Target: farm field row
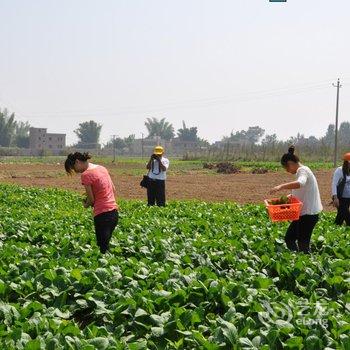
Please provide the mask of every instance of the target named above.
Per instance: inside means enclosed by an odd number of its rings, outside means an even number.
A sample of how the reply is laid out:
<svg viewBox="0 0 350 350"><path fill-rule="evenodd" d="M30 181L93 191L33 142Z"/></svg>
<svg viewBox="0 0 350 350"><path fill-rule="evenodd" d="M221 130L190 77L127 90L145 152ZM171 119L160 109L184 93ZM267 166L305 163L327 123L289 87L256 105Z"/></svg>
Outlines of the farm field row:
<svg viewBox="0 0 350 350"><path fill-rule="evenodd" d="M91 213L81 208L81 196L73 192L56 189L25 188L9 185L0 185L0 349L82 349L86 350L101 349L283 349L350 349L350 319L349 230L332 226L334 214L323 214L313 236L313 254L309 256L288 252L282 239L287 224L272 224L268 219L264 207L256 205L241 206L233 203L173 202L165 208L148 208L141 201L121 201L120 223L112 240L111 252L105 256L100 255L95 243Z"/></svg>
<svg viewBox="0 0 350 350"><path fill-rule="evenodd" d="M246 172L235 174L218 174L213 170L203 169L202 163L189 163L181 161L173 161L171 165L168 176L167 187L167 195L170 200L184 200L223 201L230 200L241 204L254 203L262 203L271 187L283 182L289 182L293 177L284 171L271 171L266 174L251 174L247 168L242 169ZM0 163L0 183L12 183L24 186L51 187L69 189L81 192L80 176L67 176L61 162L48 164L32 163ZM118 162L115 164L105 163L116 185L119 199L145 199L145 191L140 188L139 184L142 176L145 172L144 163L134 163L130 161L123 163ZM315 174L318 180L324 207L326 211L335 210L330 206L332 170L316 170ZM186 170L181 163L186 165Z"/></svg>

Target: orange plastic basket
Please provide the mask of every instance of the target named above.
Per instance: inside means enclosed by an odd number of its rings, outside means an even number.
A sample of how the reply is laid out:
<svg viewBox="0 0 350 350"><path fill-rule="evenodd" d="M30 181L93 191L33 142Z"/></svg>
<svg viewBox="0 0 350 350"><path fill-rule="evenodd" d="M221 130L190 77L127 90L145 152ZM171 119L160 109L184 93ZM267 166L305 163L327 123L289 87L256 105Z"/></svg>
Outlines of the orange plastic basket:
<svg viewBox="0 0 350 350"><path fill-rule="evenodd" d="M265 200L265 203L270 219L274 222L295 221L299 219L301 211L303 204L298 198L290 195L288 196L289 200L289 204L275 205L269 204L269 202L276 199Z"/></svg>

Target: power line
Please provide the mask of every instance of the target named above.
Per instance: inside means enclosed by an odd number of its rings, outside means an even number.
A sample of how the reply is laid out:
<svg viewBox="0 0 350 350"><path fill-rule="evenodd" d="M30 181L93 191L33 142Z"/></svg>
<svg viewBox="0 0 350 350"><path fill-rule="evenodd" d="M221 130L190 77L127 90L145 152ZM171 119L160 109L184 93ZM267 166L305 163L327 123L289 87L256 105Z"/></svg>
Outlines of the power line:
<svg viewBox="0 0 350 350"><path fill-rule="evenodd" d="M329 81L328 84L322 84L301 88L273 90L269 90L259 93L248 92L244 94L237 95L236 99L235 97L207 100L200 103L195 102L189 103L166 105L156 107L148 109L141 109L129 108L121 109L117 111L101 112L96 113L96 111L84 112L79 112L72 114L67 114L58 112L54 112L54 114L46 113L42 116L38 115L26 115L27 118L47 118L51 116L54 117L60 116L61 118L68 117L77 117L96 116L98 114L103 113L103 117L111 116L113 117L118 115L129 114L142 114L159 112L163 112L166 110L187 109L208 107L226 104L234 102L246 102L254 100L257 100L274 97L278 97L288 95L294 95L325 89L329 87ZM241 98L237 97L241 96Z"/></svg>
<svg viewBox="0 0 350 350"><path fill-rule="evenodd" d="M242 92L237 94L215 97L211 97L195 99L185 100L178 102L169 102L161 105L157 104L156 107L153 105L145 105L136 107L136 111L141 110L148 109L174 107L196 103L207 103L224 101L236 98L243 98L247 96L254 95L262 95L278 93L285 93L292 92L296 90L301 90L317 88L321 86L328 86L330 80L324 80L316 82L299 84L295 86L288 86L265 90L259 90ZM122 108L117 112L114 112L109 109L99 109L82 111L82 110L63 111L51 112L41 112L36 114L65 114L73 115L84 114L88 114L95 113L93 114L104 113L121 113L131 111L135 111L135 106L126 106Z"/></svg>

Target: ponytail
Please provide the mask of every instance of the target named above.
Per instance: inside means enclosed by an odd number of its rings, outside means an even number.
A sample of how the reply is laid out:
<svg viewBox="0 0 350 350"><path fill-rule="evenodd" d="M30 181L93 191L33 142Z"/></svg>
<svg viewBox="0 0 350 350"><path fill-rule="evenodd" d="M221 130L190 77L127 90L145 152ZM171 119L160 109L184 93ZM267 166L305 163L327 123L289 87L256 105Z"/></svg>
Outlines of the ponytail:
<svg viewBox="0 0 350 350"><path fill-rule="evenodd" d="M350 162L348 160L344 160L342 168L343 172L343 174L346 174L344 175L349 176L350 174Z"/></svg>
<svg viewBox="0 0 350 350"><path fill-rule="evenodd" d="M294 154L295 152L295 145L294 147L293 145L289 147L288 152L289 153L285 153L281 158L281 165L285 167L287 165L288 161L291 161L295 163L299 163L300 161L298 156Z"/></svg>
<svg viewBox="0 0 350 350"><path fill-rule="evenodd" d="M65 169L68 174L71 174L73 169L74 169L74 165L77 159L78 160L84 162L85 162L92 158L91 157L89 153L84 153L77 152L73 153L70 153L67 157L66 161L65 162Z"/></svg>

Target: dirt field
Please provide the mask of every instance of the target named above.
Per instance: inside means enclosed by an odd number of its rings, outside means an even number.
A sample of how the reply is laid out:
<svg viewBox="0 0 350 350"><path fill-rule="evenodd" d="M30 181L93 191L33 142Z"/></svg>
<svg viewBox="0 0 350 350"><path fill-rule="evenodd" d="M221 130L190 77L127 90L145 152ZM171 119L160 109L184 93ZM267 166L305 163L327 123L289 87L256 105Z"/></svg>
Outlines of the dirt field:
<svg viewBox="0 0 350 350"><path fill-rule="evenodd" d="M263 199L267 198L269 189L280 183L293 180L293 176L283 172L273 172L262 175L255 175L247 173L243 173L228 175L220 175L216 174L212 175L196 171L189 170L183 173L169 175L167 183L167 195L169 200L176 199L195 199L207 201L223 201L228 200L237 202L242 204L247 203L261 203ZM0 182L5 183L12 183L26 186L55 187L68 189L83 192L83 189L80 183L80 178L77 174L71 177L65 175L61 164L2 164L0 166ZM107 166L111 173L117 189L120 198L129 199L145 199L145 190L141 189L139 183L141 179L141 175L121 174L116 172L116 165ZM326 210L334 210L330 205L330 190L332 174L331 170L315 171L319 184L323 203Z"/></svg>

